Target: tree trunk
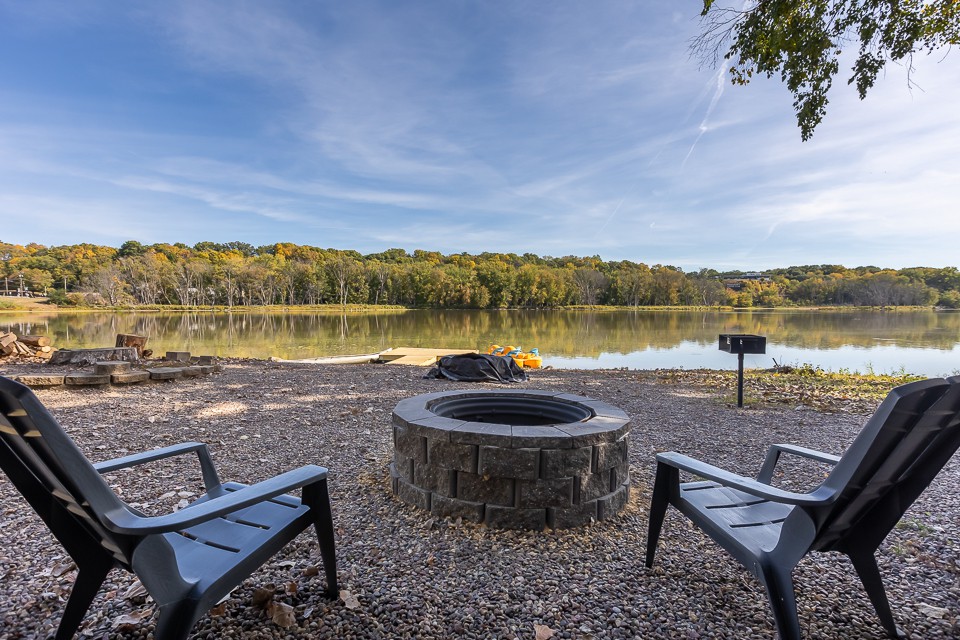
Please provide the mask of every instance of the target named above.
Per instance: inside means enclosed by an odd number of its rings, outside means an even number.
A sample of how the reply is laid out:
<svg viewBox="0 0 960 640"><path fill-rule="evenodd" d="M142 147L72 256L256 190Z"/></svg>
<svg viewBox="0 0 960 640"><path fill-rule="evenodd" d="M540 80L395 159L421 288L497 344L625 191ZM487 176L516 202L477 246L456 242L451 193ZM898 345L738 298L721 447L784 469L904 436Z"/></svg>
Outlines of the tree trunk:
<svg viewBox="0 0 960 640"><path fill-rule="evenodd" d="M115 347L132 347L136 349L139 357L143 357L143 354L148 338L147 336L141 336L130 334L118 334L116 340Z"/></svg>

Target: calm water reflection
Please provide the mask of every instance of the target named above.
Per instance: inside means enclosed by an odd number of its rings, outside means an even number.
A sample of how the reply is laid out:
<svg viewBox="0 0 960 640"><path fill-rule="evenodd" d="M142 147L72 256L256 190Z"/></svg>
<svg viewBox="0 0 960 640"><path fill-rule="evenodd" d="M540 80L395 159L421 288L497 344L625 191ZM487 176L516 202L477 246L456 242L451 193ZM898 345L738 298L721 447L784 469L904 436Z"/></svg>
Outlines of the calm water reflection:
<svg viewBox="0 0 960 640"><path fill-rule="evenodd" d="M767 355L747 357L747 366L769 367L774 359L789 364L809 363L832 369L886 372L902 369L919 374L938 375L960 371L960 312L824 311L758 311L728 312L652 311L499 311L413 310L341 314L336 312L204 313L127 312L117 313L0 313L0 330L50 335L58 348L112 346L118 332L150 336L149 346L159 354L169 349L227 356L299 358L341 354L370 353L396 346L483 348L492 342L539 348L546 364L560 367L699 368L735 368L736 358L717 349L719 333L757 333L768 337Z"/></svg>

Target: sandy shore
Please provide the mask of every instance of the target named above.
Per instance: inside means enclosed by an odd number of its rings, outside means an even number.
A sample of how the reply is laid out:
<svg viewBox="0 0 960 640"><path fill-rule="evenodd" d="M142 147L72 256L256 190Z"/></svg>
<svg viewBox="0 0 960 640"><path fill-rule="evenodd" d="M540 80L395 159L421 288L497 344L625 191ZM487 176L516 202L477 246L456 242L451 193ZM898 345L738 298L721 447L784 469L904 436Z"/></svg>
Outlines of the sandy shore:
<svg viewBox="0 0 960 640"><path fill-rule="evenodd" d="M533 373L525 388L562 390L599 399L624 409L634 422L629 447L633 494L628 508L612 520L571 530L534 532L499 531L472 524L435 520L392 497L387 469L392 453L390 413L399 400L419 393L477 386L422 378L423 369L372 365L330 365L313 368L284 368L261 361L233 361L215 376L121 388L40 390L36 393L94 462L191 439L208 442L223 479L253 482L307 463L328 466L337 535L339 570L344 599L324 600L316 539L306 532L236 590L220 611L201 620L193 631L198 638L534 638L537 624L554 631L556 638L771 638L775 631L761 585L677 513L669 514L653 571L642 567L655 452L675 449L746 475L756 474L768 444L787 441L839 454L852 441L866 417L862 411L841 414L794 407L736 409L718 399L730 390L695 386L646 372L550 370ZM879 562L898 624L913 638L960 637L960 540L958 536L960 463L953 460L880 548ZM0 477L0 538L0 639L45 638L54 632L75 574L67 555L4 477ZM811 638L881 638L884 634L849 562L839 555L806 557L795 574L802 629ZM153 632L152 603L129 590L135 578L115 570L88 613L81 631L84 637L146 638ZM125 500L150 513L164 513L201 490L198 470L186 459L152 465L147 473L116 473L109 479ZM823 476L825 468L786 463L779 485L806 488ZM269 618L255 593L273 589L272 601L293 606L294 624L284 627Z"/></svg>

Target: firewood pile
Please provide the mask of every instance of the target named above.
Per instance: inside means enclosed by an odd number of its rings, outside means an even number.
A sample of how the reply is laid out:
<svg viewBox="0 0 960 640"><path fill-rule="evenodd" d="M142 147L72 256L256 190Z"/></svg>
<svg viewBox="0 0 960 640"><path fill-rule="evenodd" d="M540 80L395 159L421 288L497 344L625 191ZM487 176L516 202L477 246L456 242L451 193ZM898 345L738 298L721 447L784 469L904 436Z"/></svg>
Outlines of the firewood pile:
<svg viewBox="0 0 960 640"><path fill-rule="evenodd" d="M0 357L30 357L48 360L57 349L51 345L51 339L46 336L33 336L23 335L19 336L11 332L0 334Z"/></svg>

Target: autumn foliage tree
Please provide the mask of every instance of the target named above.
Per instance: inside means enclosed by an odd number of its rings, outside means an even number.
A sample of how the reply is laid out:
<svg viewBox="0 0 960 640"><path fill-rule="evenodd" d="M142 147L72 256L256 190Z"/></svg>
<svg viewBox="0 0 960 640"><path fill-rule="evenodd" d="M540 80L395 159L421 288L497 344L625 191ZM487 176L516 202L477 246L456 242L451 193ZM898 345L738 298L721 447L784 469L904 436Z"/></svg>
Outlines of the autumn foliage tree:
<svg viewBox="0 0 960 640"><path fill-rule="evenodd" d="M862 100L888 62L903 63L912 72L914 54L928 53L960 43L960 2L953 0L748 0L738 8L721 4L713 0L703 0L703 30L694 43L694 50L705 62L715 63L721 59L731 61L730 74L734 84L747 84L756 75L779 76L792 94L802 139L808 140L825 115L833 79L840 71L841 56L848 50L854 50L848 83L854 85Z"/></svg>

